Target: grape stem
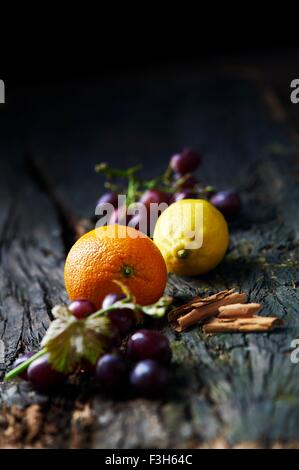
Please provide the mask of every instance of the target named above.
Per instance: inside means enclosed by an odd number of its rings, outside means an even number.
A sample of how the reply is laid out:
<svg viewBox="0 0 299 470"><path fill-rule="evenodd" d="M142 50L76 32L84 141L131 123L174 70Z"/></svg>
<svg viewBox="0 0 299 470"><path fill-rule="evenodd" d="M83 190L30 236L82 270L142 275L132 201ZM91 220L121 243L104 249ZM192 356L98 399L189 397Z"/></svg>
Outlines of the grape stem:
<svg viewBox="0 0 299 470"><path fill-rule="evenodd" d="M26 370L30 364L38 358L46 354L47 352L46 348L43 348L43 349L39 351L15 368L13 369L5 375L4 380L7 381L17 376Z"/></svg>
<svg viewBox="0 0 299 470"><path fill-rule="evenodd" d="M101 309L88 316L89 319L96 318L103 315L108 312L116 309L120 308L120 305L118 304L116 305L114 304L104 309ZM123 307L125 307L125 303L123 303Z"/></svg>

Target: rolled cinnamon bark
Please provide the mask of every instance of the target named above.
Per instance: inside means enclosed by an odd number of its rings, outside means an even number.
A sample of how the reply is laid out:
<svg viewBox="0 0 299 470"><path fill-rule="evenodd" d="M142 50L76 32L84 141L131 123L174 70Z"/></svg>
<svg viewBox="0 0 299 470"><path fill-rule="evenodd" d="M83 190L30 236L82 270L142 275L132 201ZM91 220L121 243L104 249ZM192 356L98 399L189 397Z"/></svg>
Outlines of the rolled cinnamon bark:
<svg viewBox="0 0 299 470"><path fill-rule="evenodd" d="M207 302L200 303L198 307L194 308L188 313L175 319L172 323L173 328L178 332L180 332L193 325L200 321L206 320L217 313L220 306L237 303L245 303L247 300L247 293L233 293L235 292L229 294L218 300Z"/></svg>
<svg viewBox="0 0 299 470"><path fill-rule="evenodd" d="M221 306L218 310L219 312L218 318L238 318L251 317L257 314L260 310L262 306L261 304L255 303L250 303L248 304L237 304Z"/></svg>
<svg viewBox="0 0 299 470"><path fill-rule="evenodd" d="M168 321L172 321L196 308L198 308L221 299L233 293L236 289L232 289L228 290L224 290L206 297L201 297L199 296L194 298L188 302L172 310L168 314Z"/></svg>
<svg viewBox="0 0 299 470"><path fill-rule="evenodd" d="M254 332L263 332L271 330L275 326L282 324L282 320L276 317L268 317L255 316L248 318L237 318L233 319L225 318L216 318L211 320L203 326L204 333L213 333Z"/></svg>

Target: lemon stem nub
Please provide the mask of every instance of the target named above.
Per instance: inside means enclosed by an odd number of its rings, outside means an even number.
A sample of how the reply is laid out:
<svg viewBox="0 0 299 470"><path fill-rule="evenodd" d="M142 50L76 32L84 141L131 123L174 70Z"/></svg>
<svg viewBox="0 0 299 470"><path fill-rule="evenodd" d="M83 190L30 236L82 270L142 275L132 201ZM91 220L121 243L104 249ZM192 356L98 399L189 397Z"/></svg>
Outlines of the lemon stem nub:
<svg viewBox="0 0 299 470"><path fill-rule="evenodd" d="M130 266L124 266L122 270L124 276L126 277L130 277L133 275L133 271L134 272L132 267Z"/></svg>
<svg viewBox="0 0 299 470"><path fill-rule="evenodd" d="M182 249L178 251L177 254L178 258L183 259L185 259L188 255L188 251L186 249Z"/></svg>

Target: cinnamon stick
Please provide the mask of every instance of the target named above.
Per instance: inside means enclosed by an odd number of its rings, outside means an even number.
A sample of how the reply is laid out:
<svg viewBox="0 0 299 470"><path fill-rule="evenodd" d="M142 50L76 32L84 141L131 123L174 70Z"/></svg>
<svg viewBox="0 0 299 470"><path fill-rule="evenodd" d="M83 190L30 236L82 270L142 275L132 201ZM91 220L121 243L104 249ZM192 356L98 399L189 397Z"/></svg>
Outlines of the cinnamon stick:
<svg viewBox="0 0 299 470"><path fill-rule="evenodd" d="M235 289L228 290L224 290L206 297L197 296L188 302L172 310L168 314L168 321L172 321L186 313L190 312L192 309L200 307L205 304L210 303L223 298L228 295L229 295L235 291Z"/></svg>
<svg viewBox="0 0 299 470"><path fill-rule="evenodd" d="M226 291L226 294L221 298L217 297L217 295L214 296L210 296L210 300L207 302L207 298L203 301L198 302L197 306L190 311L184 315L174 319L172 323L173 328L178 332L180 332L193 325L200 321L206 320L217 313L219 308L224 305L230 305L236 303L245 303L247 300L247 293L235 293L230 291ZM213 298L211 301L211 297Z"/></svg>
<svg viewBox="0 0 299 470"><path fill-rule="evenodd" d="M249 318L216 318L211 320L203 326L204 333L217 333L250 332L263 332L268 331L278 325L282 324L282 322L279 318L275 317L269 317L253 316Z"/></svg>
<svg viewBox="0 0 299 470"><path fill-rule="evenodd" d="M261 308L261 304L255 303L250 303L248 304L237 304L221 306L218 310L219 312L218 318L240 318L251 317L255 315L259 312Z"/></svg>

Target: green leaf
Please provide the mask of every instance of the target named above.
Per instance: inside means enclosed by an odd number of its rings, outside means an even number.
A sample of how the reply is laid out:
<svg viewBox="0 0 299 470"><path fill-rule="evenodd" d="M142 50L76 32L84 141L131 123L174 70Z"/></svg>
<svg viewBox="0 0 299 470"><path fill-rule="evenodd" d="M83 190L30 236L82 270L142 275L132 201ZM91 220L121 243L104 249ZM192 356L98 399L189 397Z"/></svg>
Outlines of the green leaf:
<svg viewBox="0 0 299 470"><path fill-rule="evenodd" d="M55 319L56 318L61 318L59 319L67 318L69 317L74 318L71 312L66 305L57 305L52 308L52 313Z"/></svg>
<svg viewBox="0 0 299 470"><path fill-rule="evenodd" d="M72 372L79 359L77 352L78 349L77 342L79 343L82 329L82 323L74 317L67 317L63 318L57 318L51 323L41 343L42 347L46 347L47 351L49 354L49 360L53 367L55 369L61 372L68 373Z"/></svg>
<svg viewBox="0 0 299 470"><path fill-rule="evenodd" d="M167 310L171 304L173 299L167 296L162 297L154 304L146 306L141 306L137 304L135 298L131 293L128 287L118 280L113 281L121 288L126 298L116 302L113 304L113 308L123 308L123 307L132 309L135 313L136 319L138 322L142 322L143 318L142 314L149 315L156 318L160 318L164 316Z"/></svg>
<svg viewBox="0 0 299 470"><path fill-rule="evenodd" d="M154 304L150 305L141 307L143 312L146 314L151 316L155 318L160 318L164 316L167 310L171 304L173 299L171 298L173 297L164 296L166 297L162 297Z"/></svg>
<svg viewBox="0 0 299 470"><path fill-rule="evenodd" d="M107 317L99 317L91 319L87 318L84 323L85 323L83 338L83 347L82 356L87 360L93 364L95 364L97 360L105 351L107 340L111 333L109 328L110 322Z"/></svg>
<svg viewBox="0 0 299 470"><path fill-rule="evenodd" d="M85 331L92 330L97 334L101 334L106 336L110 336L110 322L108 318L103 316L95 318L90 316L85 319L84 323L85 323Z"/></svg>
<svg viewBox="0 0 299 470"><path fill-rule="evenodd" d="M46 349L49 354L49 360L54 369L67 374L72 372L83 357L93 363L95 363L98 357L104 352L106 344L105 337L109 336L109 320L105 317L101 317L92 319L78 320L68 311L67 307L58 306L53 309L56 319L51 323L41 344Z"/></svg>

